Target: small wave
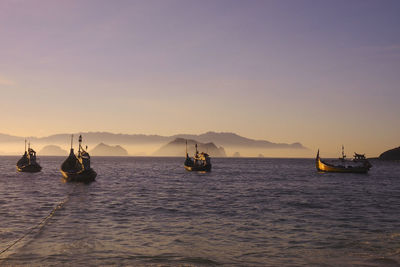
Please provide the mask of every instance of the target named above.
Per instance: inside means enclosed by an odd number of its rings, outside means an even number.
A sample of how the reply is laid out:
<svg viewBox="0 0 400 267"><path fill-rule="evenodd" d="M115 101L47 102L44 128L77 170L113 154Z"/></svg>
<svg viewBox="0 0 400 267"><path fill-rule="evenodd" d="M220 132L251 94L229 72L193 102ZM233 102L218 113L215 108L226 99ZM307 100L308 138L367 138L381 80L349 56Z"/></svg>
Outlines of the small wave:
<svg viewBox="0 0 400 267"><path fill-rule="evenodd" d="M200 265L204 266L214 266L221 265L221 264L217 262L210 259L198 257L186 257L188 258L184 258L180 261L183 263L189 263L196 264L196 266Z"/></svg>
<svg viewBox="0 0 400 267"><path fill-rule="evenodd" d="M390 235L390 237L391 239L395 239L400 238L400 233L394 233Z"/></svg>
<svg viewBox="0 0 400 267"><path fill-rule="evenodd" d="M183 257L175 255L167 254L161 254L163 255L150 256L146 257L146 262L153 263L159 263L166 264L166 266L191 266L217 266L222 265L222 264L216 261L207 258L199 257Z"/></svg>
<svg viewBox="0 0 400 267"><path fill-rule="evenodd" d="M368 259L368 263L375 264L372 266L377 266L394 267L399 267L400 265L400 263L393 259L389 258L377 258L369 260Z"/></svg>
<svg viewBox="0 0 400 267"><path fill-rule="evenodd" d="M314 209L325 209L326 207L320 204L307 202L288 202L288 205L295 207L305 208Z"/></svg>
<svg viewBox="0 0 400 267"><path fill-rule="evenodd" d="M177 209L169 208L158 207L151 210L158 212L174 213L178 212L178 210Z"/></svg>

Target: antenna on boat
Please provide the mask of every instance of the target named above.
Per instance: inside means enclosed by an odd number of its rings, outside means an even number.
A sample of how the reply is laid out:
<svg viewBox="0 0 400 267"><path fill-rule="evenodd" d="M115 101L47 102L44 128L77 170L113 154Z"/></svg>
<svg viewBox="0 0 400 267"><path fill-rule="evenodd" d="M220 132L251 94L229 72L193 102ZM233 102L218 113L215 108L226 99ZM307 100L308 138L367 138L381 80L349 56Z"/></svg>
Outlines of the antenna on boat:
<svg viewBox="0 0 400 267"><path fill-rule="evenodd" d="M187 139L185 140L186 142L186 157L188 155L187 150Z"/></svg>
<svg viewBox="0 0 400 267"><path fill-rule="evenodd" d="M71 149L73 149L73 133L71 136Z"/></svg>
<svg viewBox="0 0 400 267"><path fill-rule="evenodd" d="M79 150L78 150L80 153L81 147L82 137L80 134L79 139Z"/></svg>
<svg viewBox="0 0 400 267"><path fill-rule="evenodd" d="M346 156L344 152L344 147L342 144L342 157L344 160Z"/></svg>

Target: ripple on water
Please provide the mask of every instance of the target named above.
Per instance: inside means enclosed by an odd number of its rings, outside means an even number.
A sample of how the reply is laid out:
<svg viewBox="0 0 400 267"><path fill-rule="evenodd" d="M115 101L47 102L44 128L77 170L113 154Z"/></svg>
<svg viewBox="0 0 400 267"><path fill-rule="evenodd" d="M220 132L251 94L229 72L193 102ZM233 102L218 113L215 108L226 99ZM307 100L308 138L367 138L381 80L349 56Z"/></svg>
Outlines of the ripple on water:
<svg viewBox="0 0 400 267"><path fill-rule="evenodd" d="M97 182L88 185L63 183L58 170L62 157L42 157L43 172L32 176L22 175L16 172L14 167L17 157L1 157L0 172L0 251L23 235L50 213L58 203L67 198L66 204L53 215L39 231L34 231L13 248L0 263L13 266L48 265L95 266L103 265L130 266L316 266L398 266L400 261L399 245L400 213L400 184L398 178L400 166L382 162L376 162L368 175L322 174L315 171L314 160L305 159L213 159L214 168L211 173L190 173L182 169L182 158L93 158L93 165L98 173Z"/></svg>

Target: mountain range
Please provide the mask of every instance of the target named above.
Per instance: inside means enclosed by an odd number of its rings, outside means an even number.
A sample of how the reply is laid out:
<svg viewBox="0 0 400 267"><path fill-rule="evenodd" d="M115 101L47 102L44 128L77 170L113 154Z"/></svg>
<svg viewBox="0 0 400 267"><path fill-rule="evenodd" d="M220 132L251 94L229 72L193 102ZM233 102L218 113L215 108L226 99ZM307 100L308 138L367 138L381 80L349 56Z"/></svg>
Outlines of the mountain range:
<svg viewBox="0 0 400 267"><path fill-rule="evenodd" d="M208 132L200 135L184 134L179 134L171 136L150 135L138 134L117 134L106 132L84 132L74 134L76 137L82 134L87 143L99 143L103 142L108 143L129 144L162 143L166 143L178 138L190 139L205 143L208 142L213 142L218 145L223 146L228 146L268 148L278 148L301 149L305 149L305 147L299 142L289 144L285 143L275 143L264 140L256 140L240 136L234 133L220 132L221 133L213 132ZM71 135L69 134L57 134L44 137L27 137L31 142L42 143L62 143L69 142ZM22 141L26 138L4 134L0 134L0 142L15 142Z"/></svg>
<svg viewBox="0 0 400 267"><path fill-rule="evenodd" d="M221 156L224 154L231 155L235 152L240 152L241 155L250 156L256 156L263 152L264 155L271 156L280 153L286 155L294 155L307 153L308 149L300 143L276 143L265 140L256 140L244 137L234 133L224 132L209 132L197 135L189 134L180 134L169 136L154 135L134 134L118 134L107 132L82 132L80 133L74 133L74 147L77 143L78 136L82 133L83 139L83 144L88 145L92 147L100 143L105 143L111 145L119 145L124 147L130 155L156 155L161 147L179 138L192 140L204 144L212 143L217 149L223 147L225 151ZM38 149L47 145L57 145L64 149L69 150L71 137L71 134L57 134L44 137L27 137L31 143ZM16 145L23 147L24 137L15 136L6 134L0 134L0 150L7 151L5 147L11 147L13 153L19 150Z"/></svg>

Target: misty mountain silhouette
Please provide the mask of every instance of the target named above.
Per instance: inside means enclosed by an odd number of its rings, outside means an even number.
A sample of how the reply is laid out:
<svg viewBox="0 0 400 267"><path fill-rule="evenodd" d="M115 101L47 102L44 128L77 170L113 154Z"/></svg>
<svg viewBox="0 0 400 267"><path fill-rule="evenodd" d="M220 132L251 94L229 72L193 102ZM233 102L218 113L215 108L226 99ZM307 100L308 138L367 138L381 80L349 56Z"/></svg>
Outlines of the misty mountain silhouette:
<svg viewBox="0 0 400 267"><path fill-rule="evenodd" d="M117 134L106 132L81 132L73 134L76 138L80 135L84 136L88 143L93 144L97 144L102 142L112 144L135 144L158 143L165 143L174 138L170 137L166 137L157 135L129 134ZM30 137L29 139L33 141L48 143L68 143L71 137L71 134L58 134L50 136L37 138L38 137Z"/></svg>
<svg viewBox="0 0 400 267"><path fill-rule="evenodd" d="M120 146L121 145L111 146L103 143L99 143L95 148L90 151L90 154L93 156L128 156L128 154L127 150Z"/></svg>
<svg viewBox="0 0 400 267"><path fill-rule="evenodd" d="M22 137L14 136L6 134L4 134L0 133L0 142L4 143L9 142L17 142L22 140L23 142L24 140L24 138Z"/></svg>
<svg viewBox="0 0 400 267"><path fill-rule="evenodd" d="M56 145L46 145L48 146L44 146L39 152L39 155L58 156L67 156L69 152Z"/></svg>
<svg viewBox="0 0 400 267"><path fill-rule="evenodd" d="M182 138L176 138L176 139L163 146L152 154L155 156L181 156L181 157L185 156L186 144L186 139ZM202 143L195 140L187 140L187 147L189 155L193 155L195 152L195 144L198 144L198 152L204 152L208 153L212 157L226 157L225 151L223 147L217 147L213 142L207 143Z"/></svg>
<svg viewBox="0 0 400 267"><path fill-rule="evenodd" d="M184 134L175 136L178 137L188 139L195 139L201 142L214 142L219 145L226 147L234 146L235 147L260 148L279 148L302 149L307 149L300 143L294 143L290 144L282 143L274 143L264 140L255 140L243 137L238 135L234 133L225 132L217 133L212 131L199 135L186 135Z"/></svg>
<svg viewBox="0 0 400 267"><path fill-rule="evenodd" d="M174 140L177 138L181 138L195 140L204 143L212 142L218 146L228 147L232 146L236 147L259 148L277 148L300 149L306 149L302 144L297 142L292 144L282 143L275 143L264 140L255 140L240 136L234 133L224 132L219 133L210 131L206 133L198 135L181 134L170 136L135 134L116 134L108 132L85 132L75 133L76 138L81 134L84 136L88 143L93 144L97 144L102 142L112 144L122 144L120 145L129 144L152 144L156 143L163 144ZM70 139L71 134L57 134L44 137L28 137L32 142L39 143L56 144L64 143L68 144ZM25 137L20 137L4 134L0 134L0 142L14 142L23 141Z"/></svg>
<svg viewBox="0 0 400 267"><path fill-rule="evenodd" d="M233 157L241 157L240 153L239 152L235 152L232 156Z"/></svg>

